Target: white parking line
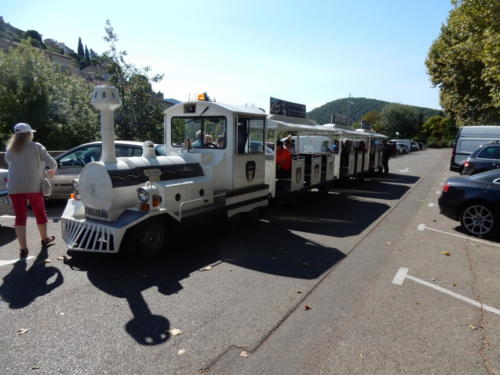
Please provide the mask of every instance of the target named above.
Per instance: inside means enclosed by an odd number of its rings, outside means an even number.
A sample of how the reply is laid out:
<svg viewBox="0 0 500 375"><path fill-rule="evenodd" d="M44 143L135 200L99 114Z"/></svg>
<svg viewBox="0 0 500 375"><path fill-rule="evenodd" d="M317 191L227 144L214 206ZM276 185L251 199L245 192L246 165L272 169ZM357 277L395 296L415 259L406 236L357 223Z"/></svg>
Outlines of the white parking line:
<svg viewBox="0 0 500 375"><path fill-rule="evenodd" d="M15 219L16 217L13 215L1 215L0 217L3 218L11 219ZM49 216L46 218L49 220L55 221L53 220L59 220L62 218L59 216L55 217Z"/></svg>
<svg viewBox="0 0 500 375"><path fill-rule="evenodd" d="M406 168L402 170L399 170L399 172L404 173L408 173L410 170L410 168Z"/></svg>
<svg viewBox="0 0 500 375"><path fill-rule="evenodd" d="M431 202L431 203L428 204L428 207L435 207L436 205L436 204Z"/></svg>
<svg viewBox="0 0 500 375"><path fill-rule="evenodd" d="M408 268L401 267L396 274L392 282L393 284L398 285L402 285L405 279L409 279L426 286L446 294L484 310L495 314L500 315L500 310L485 304L483 304L477 301L461 295L421 279L408 275Z"/></svg>
<svg viewBox="0 0 500 375"><path fill-rule="evenodd" d="M20 261L21 260L25 260L34 259L34 256L29 256L25 258L20 258L13 260L0 260L0 267L16 263Z"/></svg>
<svg viewBox="0 0 500 375"><path fill-rule="evenodd" d="M420 224L417 226L417 230L420 231L428 230L447 235L453 236L459 238L465 239L471 241L480 243L496 247L500 247L500 244L492 243L494 242L474 238L466 236L453 233L451 233L433 228L429 227L424 224Z"/></svg>

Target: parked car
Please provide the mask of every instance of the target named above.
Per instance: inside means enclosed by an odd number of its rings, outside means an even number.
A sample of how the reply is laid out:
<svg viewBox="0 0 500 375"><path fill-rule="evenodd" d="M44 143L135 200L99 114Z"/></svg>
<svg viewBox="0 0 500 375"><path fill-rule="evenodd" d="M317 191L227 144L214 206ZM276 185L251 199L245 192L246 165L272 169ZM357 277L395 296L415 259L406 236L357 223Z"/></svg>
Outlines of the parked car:
<svg viewBox="0 0 500 375"><path fill-rule="evenodd" d="M2 169L0 169L0 216L3 215L8 215L12 214L13 210L11 204L9 196L8 198L7 186L7 182L8 170Z"/></svg>
<svg viewBox="0 0 500 375"><path fill-rule="evenodd" d="M101 142L93 142L81 145L74 148L59 155L55 158L58 164L58 169L53 181L53 188L51 198L68 198L72 190L72 185L73 179L77 178L84 166L91 162L100 160L101 156ZM115 141L115 151L117 157L124 157L141 156L143 151L142 148L143 142L127 141ZM157 155L166 155L165 145L155 145L155 150Z"/></svg>
<svg viewBox="0 0 500 375"><path fill-rule="evenodd" d="M469 155L480 147L496 140L500 140L500 126L463 126L458 132L455 139L450 163L450 171L461 172L465 161L469 156Z"/></svg>
<svg viewBox="0 0 500 375"><path fill-rule="evenodd" d="M393 139L392 141L396 142L397 144L401 144L405 146L409 153L412 149L412 141L408 139Z"/></svg>
<svg viewBox="0 0 500 375"><path fill-rule="evenodd" d="M410 151L406 145L402 143L396 142L394 142L396 147L396 153L399 154L405 154L409 152L411 152Z"/></svg>
<svg viewBox="0 0 500 375"><path fill-rule="evenodd" d="M466 232L474 236L483 236L487 237L496 235L499 231L500 225L500 170L493 170L471 176L453 177L448 179L442 190L439 200L439 207L442 214L454 220L459 221Z"/></svg>
<svg viewBox="0 0 500 375"><path fill-rule="evenodd" d="M411 151L419 151L421 149L418 143L414 141L412 141L411 144Z"/></svg>
<svg viewBox="0 0 500 375"><path fill-rule="evenodd" d="M426 149L426 146L424 142L416 142L419 144L420 150L422 150Z"/></svg>
<svg viewBox="0 0 500 375"><path fill-rule="evenodd" d="M470 155L466 160L463 165L462 175L471 175L494 169L500 168L500 143L493 143L485 145L479 148Z"/></svg>

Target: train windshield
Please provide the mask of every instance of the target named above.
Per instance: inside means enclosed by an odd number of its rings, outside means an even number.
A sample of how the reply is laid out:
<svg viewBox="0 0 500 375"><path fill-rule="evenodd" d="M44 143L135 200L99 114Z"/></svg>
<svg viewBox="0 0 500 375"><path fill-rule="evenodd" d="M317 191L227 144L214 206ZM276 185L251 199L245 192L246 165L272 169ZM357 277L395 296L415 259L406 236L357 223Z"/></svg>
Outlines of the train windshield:
<svg viewBox="0 0 500 375"><path fill-rule="evenodd" d="M190 148L202 148L225 149L227 141L226 132L226 117L216 116L218 117L176 117L172 118L171 129L171 142L173 147L188 147L188 143L190 144Z"/></svg>

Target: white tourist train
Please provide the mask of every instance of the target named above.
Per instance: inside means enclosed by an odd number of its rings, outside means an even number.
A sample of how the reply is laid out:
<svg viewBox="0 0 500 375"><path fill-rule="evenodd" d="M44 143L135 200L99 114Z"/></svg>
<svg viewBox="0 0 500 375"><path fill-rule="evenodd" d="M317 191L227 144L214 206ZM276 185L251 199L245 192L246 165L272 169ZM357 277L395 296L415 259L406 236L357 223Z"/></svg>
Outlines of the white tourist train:
<svg viewBox="0 0 500 375"><path fill-rule="evenodd" d="M271 198L295 200L300 192L314 190L327 191L335 181L352 178L361 178L370 173L380 172L382 165L382 135L372 131L334 124L320 125L305 118L305 107L271 98L271 116L258 107L232 106L210 101L192 101L176 105L166 110L164 119L166 156L156 156L152 142L144 142L142 157L116 157L114 153L114 110L121 105L117 90L111 86L97 86L92 97L92 103L101 113L101 134L103 145L101 161L87 164L74 184L74 192L68 202L61 218L63 239L70 250L87 252L116 253L126 248L149 256L163 249L173 224L215 217L236 221L243 215L256 218L265 213ZM284 175L277 173L276 158L277 140L290 137L294 147L290 173Z"/></svg>

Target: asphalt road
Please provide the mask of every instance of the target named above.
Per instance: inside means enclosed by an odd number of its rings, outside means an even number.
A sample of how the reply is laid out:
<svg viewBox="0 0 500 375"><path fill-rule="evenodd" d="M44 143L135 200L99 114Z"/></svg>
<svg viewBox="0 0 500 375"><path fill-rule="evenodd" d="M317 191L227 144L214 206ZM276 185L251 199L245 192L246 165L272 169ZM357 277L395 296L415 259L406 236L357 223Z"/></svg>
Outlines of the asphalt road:
<svg viewBox="0 0 500 375"><path fill-rule="evenodd" d="M62 260L67 251L60 240L45 252L40 250L34 220L30 220L30 250L34 258L12 264L7 261L16 259L18 250L10 218L0 218L0 298L0 364L2 374L24 374L31 371L42 374L198 374L400 374L499 374L500 367L500 316L432 287L437 286L500 310L499 285L500 246L495 242L479 242L461 236L456 223L441 216L435 206L447 169L450 150L427 150L391 159L391 175L333 189L327 197L313 194L304 197L296 208L273 206L269 219L254 225L245 224L236 232L229 232L215 223L206 229L190 228L182 235L172 233L172 246L168 254L153 260L122 260L115 256L71 256ZM58 219L64 203L56 202L49 206L50 232L60 235ZM393 283L394 277L403 266L409 270L401 283Z"/></svg>

